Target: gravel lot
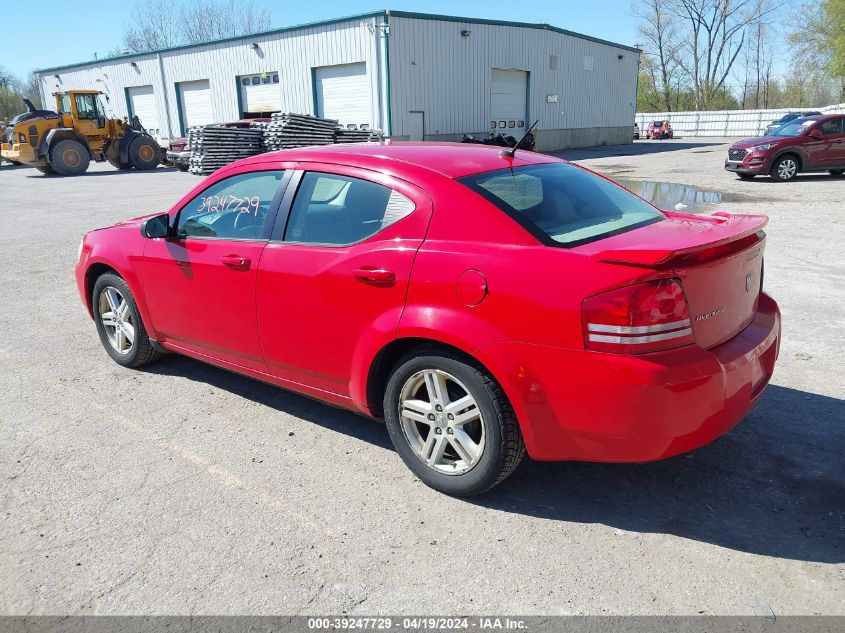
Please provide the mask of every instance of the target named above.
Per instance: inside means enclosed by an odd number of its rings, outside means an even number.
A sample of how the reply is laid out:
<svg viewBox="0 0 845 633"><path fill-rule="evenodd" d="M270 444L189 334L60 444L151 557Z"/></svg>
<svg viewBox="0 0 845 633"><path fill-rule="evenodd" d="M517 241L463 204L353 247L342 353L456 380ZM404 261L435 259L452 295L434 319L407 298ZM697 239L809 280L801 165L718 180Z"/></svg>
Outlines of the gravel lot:
<svg viewBox="0 0 845 633"><path fill-rule="evenodd" d="M198 179L163 167L152 173L120 172L99 164L82 178L45 178L31 168L0 168L0 614L432 613L437 614L845 614L845 353L845 226L845 179L813 174L784 185L761 178L745 183L722 171L726 140L660 141L572 152L566 155L610 176L681 183L727 195L722 203L703 208L770 214L765 284L783 310L784 328L780 364L760 404L735 431L693 454L644 465L524 462L514 476L482 498L459 501L436 493L417 482L392 449L383 425L188 359L173 356L142 371L125 370L109 360L77 295L72 272L80 236L87 230L142 213L166 209Z"/></svg>

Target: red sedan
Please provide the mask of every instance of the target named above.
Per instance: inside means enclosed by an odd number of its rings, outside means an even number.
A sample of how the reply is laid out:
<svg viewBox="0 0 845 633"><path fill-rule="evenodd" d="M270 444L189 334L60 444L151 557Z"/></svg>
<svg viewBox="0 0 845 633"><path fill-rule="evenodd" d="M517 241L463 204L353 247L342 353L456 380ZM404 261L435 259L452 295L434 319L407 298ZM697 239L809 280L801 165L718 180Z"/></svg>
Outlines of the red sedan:
<svg viewBox="0 0 845 633"><path fill-rule="evenodd" d="M343 407L384 419L397 452L419 478L432 487L455 496L481 493L509 476L527 451L533 459L632 462L661 459L699 447L728 431L748 413L772 374L779 347L780 317L776 302L762 291L765 216L696 216L661 211L609 180L568 162L544 155L469 144L397 143L309 148L260 155L233 164L208 177L166 213L131 220L85 235L75 273L79 291L108 354L121 365L137 368L167 351L183 354Z"/></svg>

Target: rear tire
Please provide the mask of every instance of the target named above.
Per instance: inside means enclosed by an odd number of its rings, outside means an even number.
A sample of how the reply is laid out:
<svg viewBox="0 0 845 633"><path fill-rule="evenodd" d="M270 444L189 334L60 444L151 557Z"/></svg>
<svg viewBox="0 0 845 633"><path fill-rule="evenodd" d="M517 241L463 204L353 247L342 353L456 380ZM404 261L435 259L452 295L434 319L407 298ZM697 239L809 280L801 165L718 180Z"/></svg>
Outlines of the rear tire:
<svg viewBox="0 0 845 633"><path fill-rule="evenodd" d="M183 172L187 172L189 169L189 165L178 163L180 164L176 164L176 166L179 170Z"/></svg>
<svg viewBox="0 0 845 633"><path fill-rule="evenodd" d="M140 136L131 142L129 149L129 158L132 165L135 169L142 170L147 170L154 169L161 163L161 150L158 144L149 137Z"/></svg>
<svg viewBox="0 0 845 633"><path fill-rule="evenodd" d="M794 179L799 170L799 166L797 158L791 154L787 154L776 159L771 168L770 175L773 180L780 182L786 182Z"/></svg>
<svg viewBox="0 0 845 633"><path fill-rule="evenodd" d="M87 147L79 141L74 139L66 139L60 141L53 146L50 151L50 164L55 172L63 176L75 176L83 174L87 171L90 161L90 156Z"/></svg>
<svg viewBox="0 0 845 633"><path fill-rule="evenodd" d="M128 286L121 277L113 273L105 273L96 280L92 294L92 306L97 329L102 345L114 361L123 366L132 368L141 366L157 360L161 354L151 344L133 297Z"/></svg>
<svg viewBox="0 0 845 633"><path fill-rule="evenodd" d="M842 176L845 171L845 170L841 169L835 169L831 170L828 170L830 175L836 177Z"/></svg>
<svg viewBox="0 0 845 633"><path fill-rule="evenodd" d="M384 399L385 420L393 445L405 463L424 484L448 495L465 496L481 494L502 481L515 470L525 453L524 442L514 413L502 389L484 368L452 352L435 348L417 348L398 362L387 384ZM431 397L433 391L444 395Z"/></svg>

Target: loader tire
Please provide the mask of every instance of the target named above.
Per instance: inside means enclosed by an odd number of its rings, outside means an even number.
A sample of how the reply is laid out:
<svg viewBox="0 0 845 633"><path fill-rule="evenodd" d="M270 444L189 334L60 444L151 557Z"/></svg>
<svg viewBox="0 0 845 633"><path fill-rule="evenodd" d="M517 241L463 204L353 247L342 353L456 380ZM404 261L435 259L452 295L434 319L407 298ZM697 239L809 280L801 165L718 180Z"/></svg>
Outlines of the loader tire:
<svg viewBox="0 0 845 633"><path fill-rule="evenodd" d="M80 175L86 172L90 162L90 158L88 150L82 143L74 139L66 139L58 142L50 151L50 164L55 172L63 176L75 176Z"/></svg>
<svg viewBox="0 0 845 633"><path fill-rule="evenodd" d="M154 169L161 163L161 150L158 144L151 138L141 136L133 140L129 148L129 158L132 165L135 169L144 170Z"/></svg>
<svg viewBox="0 0 845 633"><path fill-rule="evenodd" d="M45 165L43 166L37 166L35 167L38 171L42 173L42 174L49 175L55 174L55 172L51 166L49 165Z"/></svg>

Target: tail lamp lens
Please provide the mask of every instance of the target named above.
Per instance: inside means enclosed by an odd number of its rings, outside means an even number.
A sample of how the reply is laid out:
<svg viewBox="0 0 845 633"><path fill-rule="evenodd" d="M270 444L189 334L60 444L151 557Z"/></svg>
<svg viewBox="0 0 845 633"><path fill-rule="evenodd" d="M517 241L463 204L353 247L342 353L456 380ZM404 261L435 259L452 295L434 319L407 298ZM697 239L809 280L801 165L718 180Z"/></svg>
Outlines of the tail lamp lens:
<svg viewBox="0 0 845 633"><path fill-rule="evenodd" d="M687 301L680 281L676 279L663 279L633 285L617 289L586 299L582 305L585 348L594 351L634 354L665 350L693 343L694 339Z"/></svg>

